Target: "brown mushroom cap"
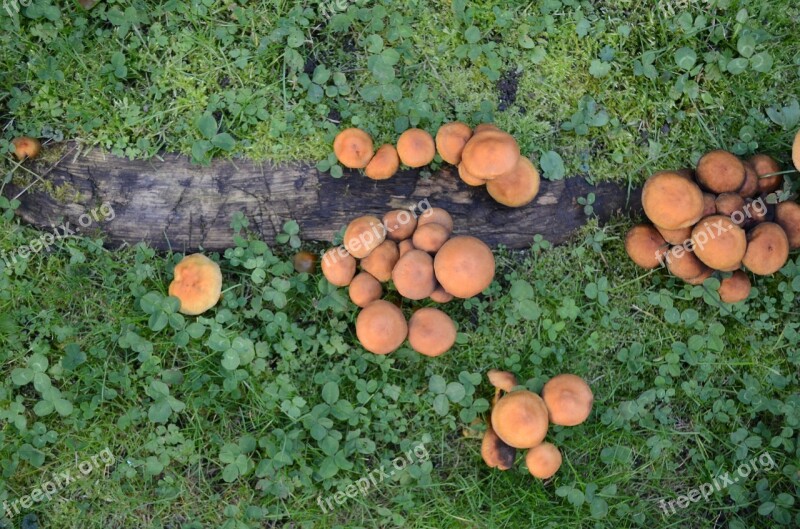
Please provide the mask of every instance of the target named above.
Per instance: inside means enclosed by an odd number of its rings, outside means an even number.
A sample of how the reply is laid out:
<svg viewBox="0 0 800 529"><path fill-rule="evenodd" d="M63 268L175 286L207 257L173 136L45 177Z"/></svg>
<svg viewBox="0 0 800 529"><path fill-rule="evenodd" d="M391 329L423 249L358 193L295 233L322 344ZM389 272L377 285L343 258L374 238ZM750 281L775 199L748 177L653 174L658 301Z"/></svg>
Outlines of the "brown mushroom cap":
<svg viewBox="0 0 800 529"><path fill-rule="evenodd" d="M38 156L42 145L38 139L23 136L13 139L12 143L14 147L14 155L20 161L26 159L24 158L32 159Z"/></svg>
<svg viewBox="0 0 800 529"><path fill-rule="evenodd" d="M767 175L780 172L780 167L776 161L771 157L765 154L756 154L747 160L752 164L758 178L758 187L760 193L770 193L775 191L781 187L783 183L783 175L777 175L764 178Z"/></svg>
<svg viewBox="0 0 800 529"><path fill-rule="evenodd" d="M705 217L716 214L716 195L707 192L703 192L703 212L702 217ZM688 226L693 228L693 225Z"/></svg>
<svg viewBox="0 0 800 529"><path fill-rule="evenodd" d="M747 247L747 238L745 232L728 217L721 215L712 215L704 219L693 228L692 235L692 248L697 257L710 268L723 271L732 271L740 267Z"/></svg>
<svg viewBox="0 0 800 529"><path fill-rule="evenodd" d="M376 300L371 303L360 312L356 321L356 333L360 343L367 351L381 355L391 353L400 347L406 338L408 331L408 326L401 310L393 304L384 300Z"/></svg>
<svg viewBox="0 0 800 529"><path fill-rule="evenodd" d="M562 463L562 455L558 448L554 445L548 442L543 443L528 450L525 459L527 468L532 476L543 480L552 477L558 470Z"/></svg>
<svg viewBox="0 0 800 529"><path fill-rule="evenodd" d="M431 253L437 252L449 237L450 233L445 227L436 223L428 223L418 227L414 233L412 241L415 248Z"/></svg>
<svg viewBox="0 0 800 529"><path fill-rule="evenodd" d="M769 207L763 199L758 198L756 199L745 199L746 204L745 209L746 213L750 218L749 220L753 223L760 223L766 220L769 212Z"/></svg>
<svg viewBox="0 0 800 529"><path fill-rule="evenodd" d="M560 374L550 379L542 389L542 396L550 415L550 421L554 424L564 426L573 426L583 423L588 417L591 411L594 397L592 392L585 380L575 374Z"/></svg>
<svg viewBox="0 0 800 529"><path fill-rule="evenodd" d="M216 305L221 297L222 277L219 265L204 255L196 253L184 257L174 268L174 277L168 288L168 294L179 299L180 303L179 312L186 315L199 315Z"/></svg>
<svg viewBox="0 0 800 529"><path fill-rule="evenodd" d="M447 314L436 308L422 308L414 312L408 323L408 339L411 346L417 352L426 356L433 357L439 356L449 350L455 342L457 333L455 324Z"/></svg>
<svg viewBox="0 0 800 529"><path fill-rule="evenodd" d="M486 184L487 180L484 180L476 177L467 172L465 168L463 163L458 164L458 173L461 180L469 186L478 187Z"/></svg>
<svg viewBox="0 0 800 529"><path fill-rule="evenodd" d="M634 263L643 268L648 269L656 268L661 263L669 248L666 242L657 229L651 225L645 224L640 224L633 227L628 233L625 240L625 250Z"/></svg>
<svg viewBox="0 0 800 529"><path fill-rule="evenodd" d="M793 163L796 169L800 171L800 132L799 130L795 137L793 142L792 153L792 157Z"/></svg>
<svg viewBox="0 0 800 529"><path fill-rule="evenodd" d="M398 292L404 297L413 300L421 300L431 295L436 287L436 279L434 275L433 258L427 253L421 250L415 249L409 251L400 257L392 272L392 278Z"/></svg>
<svg viewBox="0 0 800 529"><path fill-rule="evenodd" d="M531 202L539 192L540 184L540 175L533 163L527 157L521 156L512 171L487 182L486 187L488 193L495 201L509 207L521 207Z"/></svg>
<svg viewBox="0 0 800 529"><path fill-rule="evenodd" d="M472 131L469 126L461 122L456 121L442 125L437 132L435 142L437 150L441 157L444 161L453 165L458 165L461 160L461 155L464 147L472 135Z"/></svg>
<svg viewBox="0 0 800 529"><path fill-rule="evenodd" d="M376 217L369 215L355 218L347 227L344 234L343 243L345 247L352 256L358 259L365 258L384 241L387 234L387 231L380 220Z"/></svg>
<svg viewBox="0 0 800 529"><path fill-rule="evenodd" d="M719 295L722 302L729 303L738 303L745 300L749 296L751 289L751 283L749 278L746 273L740 270L735 270L732 276L721 280L719 290Z"/></svg>
<svg viewBox="0 0 800 529"><path fill-rule="evenodd" d="M352 302L356 305L363 308L372 302L381 298L383 291L381 284L377 279L367 272L361 272L354 277L349 286L349 296Z"/></svg>
<svg viewBox="0 0 800 529"><path fill-rule="evenodd" d="M751 198L759 193L759 181L758 176L753 165L750 161L743 162L745 169L745 179L742 185L738 191L739 195L744 198Z"/></svg>
<svg viewBox="0 0 800 529"><path fill-rule="evenodd" d="M462 161L467 172L476 178L491 180L496 178L513 170L520 156L520 149L515 139L510 135L504 132L494 131L486 131L474 135L466 145L462 153Z"/></svg>
<svg viewBox="0 0 800 529"><path fill-rule="evenodd" d="M778 204L776 208L775 220L784 230L788 239L791 250L800 248L800 205L795 202L784 201Z"/></svg>
<svg viewBox="0 0 800 529"><path fill-rule="evenodd" d="M293 266L296 272L301 273L313 273L316 267L317 257L315 254L305 251L301 251L296 253L293 259Z"/></svg>
<svg viewBox="0 0 800 529"><path fill-rule="evenodd" d="M741 160L733 154L724 150L715 150L707 153L699 160L696 170L696 178L703 187L715 193L736 192L742 185L745 179L745 169Z"/></svg>
<svg viewBox="0 0 800 529"><path fill-rule="evenodd" d="M382 180L390 178L398 171L400 162L398 154L394 146L390 144L383 144L377 151L365 168L365 175L370 178L376 180Z"/></svg>
<svg viewBox="0 0 800 529"><path fill-rule="evenodd" d="M437 303L443 304L452 301L454 295L447 293L441 285L437 285L436 289L429 296L431 300Z"/></svg>
<svg viewBox="0 0 800 529"><path fill-rule="evenodd" d="M695 183L673 172L662 172L652 176L645 182L642 192L642 204L646 215L653 223L667 229L677 229L694 225L702 216L704 205L702 191Z"/></svg>
<svg viewBox="0 0 800 529"><path fill-rule="evenodd" d="M397 152L402 163L410 167L415 168L424 166L428 164L433 160L436 153L436 149L434 139L427 131L416 128L411 128L402 133L398 139L397 144Z"/></svg>
<svg viewBox="0 0 800 529"><path fill-rule="evenodd" d="M699 285L703 284L705 280L709 278L714 274L714 270L710 268L706 267L705 271L695 278L685 279L684 280L687 284L694 285Z"/></svg>
<svg viewBox="0 0 800 529"><path fill-rule="evenodd" d="M485 463L491 468L496 468L503 471L510 469L513 465L516 457L516 449L503 442L495 432L489 425L483 437L481 448L481 455Z"/></svg>
<svg viewBox="0 0 800 529"><path fill-rule="evenodd" d="M728 192L718 195L715 202L716 206L716 213L723 215L730 216L734 214L734 212L743 210L745 203L744 198L737 193Z"/></svg>
<svg viewBox="0 0 800 529"><path fill-rule="evenodd" d="M778 224L770 222L764 222L754 227L747 235L747 249L742 262L747 269L758 275L769 275L778 271L786 264L789 254L789 243L786 233Z"/></svg>
<svg viewBox="0 0 800 529"><path fill-rule="evenodd" d="M541 443L545 437L549 426L548 421L548 410L543 399L536 394L527 390L520 390L508 393L498 400L491 412L491 425L499 437L507 444L516 448L530 448Z"/></svg>
<svg viewBox="0 0 800 529"><path fill-rule="evenodd" d="M489 247L477 238L469 236L457 236L447 241L436 254L434 264L436 278L446 291L456 297L463 298L469 298L478 294L487 288L493 280L495 271L495 262L494 257Z"/></svg>
<svg viewBox="0 0 800 529"><path fill-rule="evenodd" d="M656 226L655 227L667 243L674 245L679 245L683 244L690 239L692 227L687 227L674 230L669 230Z"/></svg>
<svg viewBox="0 0 800 529"><path fill-rule="evenodd" d="M415 248L411 239L406 239L399 242L398 245L399 257L403 257L407 253Z"/></svg>
<svg viewBox="0 0 800 529"><path fill-rule="evenodd" d="M693 252L687 250L682 245L671 250L667 255L667 266L669 271L675 276L686 281L692 280L708 272L709 268L702 262L697 257Z"/></svg>
<svg viewBox="0 0 800 529"><path fill-rule="evenodd" d="M513 373L507 371L503 371L495 369L492 369L487 372L487 377L491 385L506 392L511 392L513 388L518 385L517 379Z"/></svg>
<svg viewBox="0 0 800 529"><path fill-rule="evenodd" d="M343 246L332 248L326 251L321 260L321 269L326 279L335 286L340 287L348 286L352 280L356 272L356 260L347 252Z"/></svg>
<svg viewBox="0 0 800 529"><path fill-rule="evenodd" d="M338 133L334 140L333 149L337 159L341 164L348 168L359 169L365 168L373 156L373 143L369 134L362 130L357 128L347 128Z"/></svg>
<svg viewBox="0 0 800 529"><path fill-rule="evenodd" d="M399 252L396 242L389 240L385 240L366 257L361 260L361 269L369 273L380 282L386 282L390 280L392 271L399 258Z"/></svg>
<svg viewBox="0 0 800 529"><path fill-rule="evenodd" d="M430 223L435 223L447 228L448 233L452 233L454 225L452 217L445 209L434 207L421 212L418 218L418 227Z"/></svg>
<svg viewBox="0 0 800 529"><path fill-rule="evenodd" d="M410 238L417 227L417 218L413 212L405 209L397 209L387 212L383 217L383 223L386 228L386 237L397 242Z"/></svg>

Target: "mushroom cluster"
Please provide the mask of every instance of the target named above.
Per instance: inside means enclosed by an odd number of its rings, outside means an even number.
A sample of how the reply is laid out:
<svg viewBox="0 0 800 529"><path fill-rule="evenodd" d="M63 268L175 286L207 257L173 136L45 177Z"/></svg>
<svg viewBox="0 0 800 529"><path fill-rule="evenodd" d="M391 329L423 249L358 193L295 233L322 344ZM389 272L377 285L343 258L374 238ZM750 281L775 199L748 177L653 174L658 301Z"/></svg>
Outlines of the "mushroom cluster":
<svg viewBox="0 0 800 529"><path fill-rule="evenodd" d="M769 275L778 271L787 262L790 250L800 248L800 205L794 202L783 202L774 207L768 204L767 195L782 188L783 177L777 162L768 155L758 153L745 161L725 150L714 150L703 155L694 170L660 171L648 178L642 190L642 203L645 214L652 223L635 225L627 234L625 244L626 253L639 266L646 269L666 266L670 273L690 284L699 285L718 271L720 279L719 297L725 303L737 303L749 298L751 282L745 270L757 275Z"/></svg>
<svg viewBox="0 0 800 529"><path fill-rule="evenodd" d="M456 325L449 316L438 308L428 307L416 309L407 323L402 310L396 305L384 299L384 284L391 282L399 295L408 300L415 301L429 299L436 303L447 303L455 297L468 298L477 295L491 284L495 271L494 257L489 247L477 238L469 236L452 236L453 220L448 212L440 208L430 207L418 215L412 210L391 210L382 219L369 215L353 219L345 230L343 246L330 248L321 258L321 269L327 280L335 286L348 287L350 300L361 309L356 321L356 334L364 349L376 354L388 354L399 348L407 338L412 349L421 354L432 357L439 356L451 348L456 338Z"/></svg>
<svg viewBox="0 0 800 529"><path fill-rule="evenodd" d="M449 122L439 128L434 139L427 131L417 128L408 129L399 136L396 148L390 144L383 145L373 154L373 141L367 132L357 128L347 128L338 133L334 141L333 150L339 162L347 168L363 169L366 176L376 180L388 179L396 173L401 163L412 168L422 167L430 163L438 151L442 161L458 167L459 177L469 186L485 186L490 196L497 202L509 207L521 207L531 202L539 192L540 178L538 170L528 158L520 154L520 148L513 136L490 124L480 124L473 130L463 122Z"/></svg>
<svg viewBox="0 0 800 529"><path fill-rule="evenodd" d="M572 374L560 374L550 379L543 387L540 395L525 389L515 389L518 384L515 376L510 372L490 370L486 376L496 389L489 424L483 438L481 449L481 456L489 467L504 470L510 469L515 462L517 449L528 449L525 459L528 470L535 478L548 479L556 473L562 462L562 454L554 444L544 441L550 424L565 426L575 426L584 422L592 410L593 394L589 386L582 378Z"/></svg>

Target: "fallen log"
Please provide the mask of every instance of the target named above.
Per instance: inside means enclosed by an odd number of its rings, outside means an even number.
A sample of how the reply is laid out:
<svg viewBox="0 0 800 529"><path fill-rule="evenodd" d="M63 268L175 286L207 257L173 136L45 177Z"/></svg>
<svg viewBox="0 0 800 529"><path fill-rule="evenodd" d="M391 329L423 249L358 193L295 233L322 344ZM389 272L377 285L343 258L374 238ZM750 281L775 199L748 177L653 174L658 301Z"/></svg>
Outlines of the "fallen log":
<svg viewBox="0 0 800 529"><path fill-rule="evenodd" d="M209 166L193 165L185 155L165 154L160 159L128 160L94 149L81 154L75 144L65 144L63 156L56 162L27 162L30 169L41 176L41 182L27 189L20 184L7 184L4 194L9 197L19 196L21 204L16 213L27 223L46 230L65 221L81 229L88 213L105 203L113 209L113 215L96 217L83 233L99 228L107 244L114 246L145 241L155 248L193 251L199 248L218 250L233 246L231 220L234 213L241 212L249 219L251 229L267 242L272 242L288 219L298 221L303 239L331 241L335 233L355 216L370 214L380 215L393 208L409 208L427 199L429 205L446 209L455 219L455 233L473 235L491 244L519 248L529 247L537 233L554 244L562 243L588 219L577 199L595 193L594 212L602 223L617 214L641 211L639 189L629 190L608 182L593 186L581 177L542 182L540 193L529 206L513 209L495 203L483 188L468 187L458 178L456 169L446 165L429 177L420 176L419 171L406 169L387 181L373 181L352 170L337 180L307 163L273 164L242 159L216 160Z"/></svg>

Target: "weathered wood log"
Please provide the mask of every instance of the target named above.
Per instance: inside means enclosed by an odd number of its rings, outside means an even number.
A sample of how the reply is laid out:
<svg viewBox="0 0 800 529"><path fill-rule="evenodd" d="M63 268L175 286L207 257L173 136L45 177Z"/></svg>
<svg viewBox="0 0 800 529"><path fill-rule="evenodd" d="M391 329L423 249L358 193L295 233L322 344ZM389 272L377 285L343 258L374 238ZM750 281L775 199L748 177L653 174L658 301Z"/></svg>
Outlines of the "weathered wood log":
<svg viewBox="0 0 800 529"><path fill-rule="evenodd" d="M155 248L191 251L201 248L216 250L233 246L231 222L234 212L242 212L263 240L272 242L286 220L295 219L300 225L303 239L330 241L336 232L356 215L373 214L380 216L392 208L407 208L427 199L431 206L444 208L455 218L455 233L475 235L490 244L518 248L528 247L537 233L556 245L563 242L588 219L576 199L595 193L594 211L602 223L615 214L640 211L640 190L627 190L609 182L591 186L584 178L575 177L560 181L543 181L540 193L531 205L514 209L495 204L484 188L470 188L459 179L455 168L447 166L429 177L421 177L418 171L402 171L390 180L375 182L354 171L337 180L306 163L272 164L239 159L217 160L207 167L193 165L186 156L167 154L160 160L127 160L96 150L78 155L75 145L67 144L65 154L57 163L35 162L28 164L48 185L35 185L26 190L19 185L6 185L5 195L22 200L17 212L27 223L46 229L65 220L78 227L81 215L107 202L113 209L113 218L96 220L82 232L99 228L109 246L145 241Z"/></svg>

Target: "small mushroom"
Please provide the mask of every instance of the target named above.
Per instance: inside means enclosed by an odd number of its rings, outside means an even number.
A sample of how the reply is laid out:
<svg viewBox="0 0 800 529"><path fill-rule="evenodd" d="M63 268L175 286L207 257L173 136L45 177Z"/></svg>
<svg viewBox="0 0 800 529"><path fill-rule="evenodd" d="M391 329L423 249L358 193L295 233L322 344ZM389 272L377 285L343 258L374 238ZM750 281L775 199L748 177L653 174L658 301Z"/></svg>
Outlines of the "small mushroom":
<svg viewBox="0 0 800 529"><path fill-rule="evenodd" d="M643 268L648 269L653 269L659 266L669 249L669 246L656 228L650 225L644 224L640 224L633 227L626 236L625 243L625 249L628 255L634 263Z"/></svg>
<svg viewBox="0 0 800 529"><path fill-rule="evenodd" d="M399 257L401 257L410 251L415 249L413 243L411 239L406 239L399 242L398 245Z"/></svg>
<svg viewBox="0 0 800 529"><path fill-rule="evenodd" d="M441 286L442 285L437 285L436 289L429 296L431 300L437 303L443 304L452 301L453 295L446 292Z"/></svg>
<svg viewBox="0 0 800 529"><path fill-rule="evenodd" d="M683 247L679 247L677 252L675 248L667 254L667 267L671 274L685 281L691 281L706 273L709 269L693 252Z"/></svg>
<svg viewBox="0 0 800 529"><path fill-rule="evenodd" d="M510 446L500 439L489 424L484 435L481 447L481 455L485 463L491 468L496 468L502 471L510 469L513 465L516 458L516 449Z"/></svg>
<svg viewBox="0 0 800 529"><path fill-rule="evenodd" d="M434 276L433 258L427 253L421 250L413 249L400 257L392 272L392 278L397 291L404 297L413 300L420 300L430 296L436 288L436 280Z"/></svg>
<svg viewBox="0 0 800 529"><path fill-rule="evenodd" d="M518 385L517 379L513 373L507 371L503 371L495 369L492 369L487 372L487 377L491 385L498 389L507 392L511 392L513 388Z"/></svg>
<svg viewBox="0 0 800 529"><path fill-rule="evenodd" d="M775 222L783 228L788 238L790 249L794 250L800 248L800 205L795 202L786 201L778 204L775 211Z"/></svg>
<svg viewBox="0 0 800 529"><path fill-rule="evenodd" d="M510 172L491 180L486 183L487 192L496 202L509 207L521 207L531 203L538 193L540 186L540 175L533 163L526 157L520 156L516 165Z"/></svg>
<svg viewBox="0 0 800 529"><path fill-rule="evenodd" d="M750 161L743 162L745 169L745 179L742 185L738 191L738 194L743 198L751 198L755 196L759 193L759 181L758 176L753 165Z"/></svg>
<svg viewBox="0 0 800 529"><path fill-rule="evenodd" d="M550 421L554 424L564 426L575 426L584 422L588 417L591 411L594 397L592 392L585 380L575 374L560 374L550 379L544 386L542 390L542 397L550 415Z"/></svg>
<svg viewBox="0 0 800 529"><path fill-rule="evenodd" d="M509 134L499 131L485 131L474 135L467 143L462 153L462 162L467 172L474 177L486 180L492 180L513 170L520 157L520 149L515 139Z"/></svg>
<svg viewBox="0 0 800 529"><path fill-rule="evenodd" d="M744 198L737 193L727 192L728 193L723 193L717 196L715 203L716 207L716 213L730 217L732 215L737 211L741 212L743 210L745 203Z"/></svg>
<svg viewBox="0 0 800 529"><path fill-rule="evenodd" d="M562 463L562 454L556 446L548 442L543 443L528 450L525 459L527 468L531 475L539 479L548 479L554 475L559 469Z"/></svg>
<svg viewBox="0 0 800 529"><path fill-rule="evenodd" d="M742 260L742 264L753 273L759 275L770 275L778 271L786 264L789 254L789 242L786 234L779 224L769 222L764 222L754 227L747 235L747 247L746 252Z"/></svg>
<svg viewBox="0 0 800 529"><path fill-rule="evenodd" d="M400 162L398 154L394 146L390 144L383 144L377 151L365 168L365 175L374 180L384 180L390 178L398 171Z"/></svg>
<svg viewBox="0 0 800 529"><path fill-rule="evenodd" d="M416 128L411 128L402 133L398 139L397 144L397 151L401 162L407 166L414 168L422 167L433 161L436 152L435 141L428 132L424 130Z"/></svg>
<svg viewBox="0 0 800 529"><path fill-rule="evenodd" d="M486 184L487 180L480 179L470 174L465 168L464 164L460 163L458 166L458 173L461 180L469 186L478 187Z"/></svg>
<svg viewBox="0 0 800 529"><path fill-rule="evenodd" d="M800 132L799 130L795 137L793 142L792 151L792 157L793 163L796 169L800 172Z"/></svg>
<svg viewBox="0 0 800 529"><path fill-rule="evenodd" d="M712 215L704 219L693 228L692 235L692 248L697 257L710 268L723 271L732 271L740 267L743 258L747 247L747 238L745 232L728 217L721 215Z"/></svg>
<svg viewBox="0 0 800 529"><path fill-rule="evenodd" d="M721 280L718 292L721 300L726 303L738 303L747 299L751 290L751 283L749 278L746 273L741 270L737 270L729 277Z"/></svg>
<svg viewBox="0 0 800 529"><path fill-rule="evenodd" d="M356 272L356 260L342 246L329 249L323 256L321 262L321 269L326 279L333 285L339 287L344 287L349 285L353 278Z"/></svg>
<svg viewBox="0 0 800 529"><path fill-rule="evenodd" d="M673 230L668 230L658 226L654 226L666 242L672 245L681 245L690 239L692 228L690 227L681 228Z"/></svg>
<svg viewBox="0 0 800 529"><path fill-rule="evenodd" d="M314 273L317 261L317 256L311 252L301 251L295 254L293 258L293 266L296 272L301 273Z"/></svg>
<svg viewBox="0 0 800 529"><path fill-rule="evenodd" d="M454 223L452 217L446 210L437 207L433 207L420 214L418 218L418 227L430 223L436 223L446 228L449 234L453 232Z"/></svg>
<svg viewBox="0 0 800 529"><path fill-rule="evenodd" d="M414 233L412 240L414 247L432 254L439 250L449 237L450 233L444 226L436 223L427 223L418 227Z"/></svg>
<svg viewBox="0 0 800 529"><path fill-rule="evenodd" d="M469 126L461 122L456 121L442 125L437 132L435 140L436 148L443 161L453 165L457 165L461 162L461 157L464 147L472 135L472 131Z"/></svg>
<svg viewBox="0 0 800 529"><path fill-rule="evenodd" d="M661 172L653 175L645 182L642 192L642 204L646 215L654 224L667 229L679 229L694 225L702 217L704 202L702 191L695 183L673 172Z"/></svg>
<svg viewBox="0 0 800 529"><path fill-rule="evenodd" d="M783 183L783 175L774 175L774 173L780 172L780 167L776 161L771 157L765 154L756 154L747 160L752 164L758 178L758 188L760 193L765 194L771 193L779 189ZM775 176L765 176L767 175L773 175Z"/></svg>
<svg viewBox="0 0 800 529"><path fill-rule="evenodd" d="M435 257L434 266L436 279L446 291L456 297L463 298L469 298L478 294L487 288L494 278L495 270L495 260L490 248L477 238L469 236L457 236L449 240L440 248Z"/></svg>
<svg viewBox="0 0 800 529"><path fill-rule="evenodd" d="M12 143L14 147L14 155L18 160L33 159L37 157L41 148L41 144L39 140L34 138L24 136L13 139Z"/></svg>
<svg viewBox="0 0 800 529"><path fill-rule="evenodd" d="M369 215L359 217L350 222L345 231L343 241L344 246L353 257L359 259L366 257L385 240L387 232L381 221L376 217Z"/></svg>
<svg viewBox="0 0 800 529"><path fill-rule="evenodd" d="M494 406L491 413L491 425L499 437L508 445L517 448L530 448L541 443L547 434L548 426L548 411L542 398L538 395L527 390L520 390L505 394Z"/></svg>
<svg viewBox="0 0 800 529"><path fill-rule="evenodd" d="M489 123L481 123L474 128L473 134L483 133L489 131L499 132L503 132L502 130L493 124Z"/></svg>
<svg viewBox="0 0 800 529"><path fill-rule="evenodd" d="M410 238L413 234L417 226L417 218L411 211L404 209L398 209L387 212L383 217L383 223L386 229L386 237L397 242Z"/></svg>
<svg viewBox="0 0 800 529"><path fill-rule="evenodd" d="M408 331L407 324L402 312L396 305L384 300L376 300L371 303L361 310L356 320L356 333L360 343L366 350L376 354L383 355L391 353L400 347L406 338Z"/></svg>
<svg viewBox="0 0 800 529"><path fill-rule="evenodd" d="M408 323L408 339L412 349L421 354L431 357L436 357L448 351L455 342L457 333L455 324L447 314L436 308L422 308L414 312Z"/></svg>
<svg viewBox="0 0 800 529"><path fill-rule="evenodd" d="M202 254L197 253L186 256L174 267L174 277L168 288L169 295L178 298L180 302L179 312L186 315L199 315L216 305L221 297L222 275L218 264Z"/></svg>
<svg viewBox="0 0 800 529"><path fill-rule="evenodd" d="M703 210L702 217L705 217L716 214L716 195L707 192L703 192ZM688 226L691 228L693 225Z"/></svg>
<svg viewBox="0 0 800 529"><path fill-rule="evenodd" d="M733 154L724 150L715 150L705 154L698 162L696 170L696 177L701 186L714 193L737 192L745 181L745 168L741 160Z"/></svg>
<svg viewBox="0 0 800 529"><path fill-rule="evenodd" d="M399 258L399 251L396 243L391 240L385 240L366 257L361 260L361 269L373 275L379 282L386 282L390 280L392 271Z"/></svg>
<svg viewBox="0 0 800 529"><path fill-rule="evenodd" d="M356 169L361 169L365 168L373 156L373 143L369 134L362 130L357 128L347 128L338 133L334 140L333 147L334 152L338 161L346 167Z"/></svg>
<svg viewBox="0 0 800 529"><path fill-rule="evenodd" d="M694 285L699 285L703 284L705 280L712 276L714 274L714 270L710 268L706 267L705 271L698 276L688 279L683 279L687 284Z"/></svg>
<svg viewBox="0 0 800 529"><path fill-rule="evenodd" d="M351 301L356 305L363 308L382 297L383 291L381 284L377 279L367 272L361 272L356 275L350 283L348 288Z"/></svg>

